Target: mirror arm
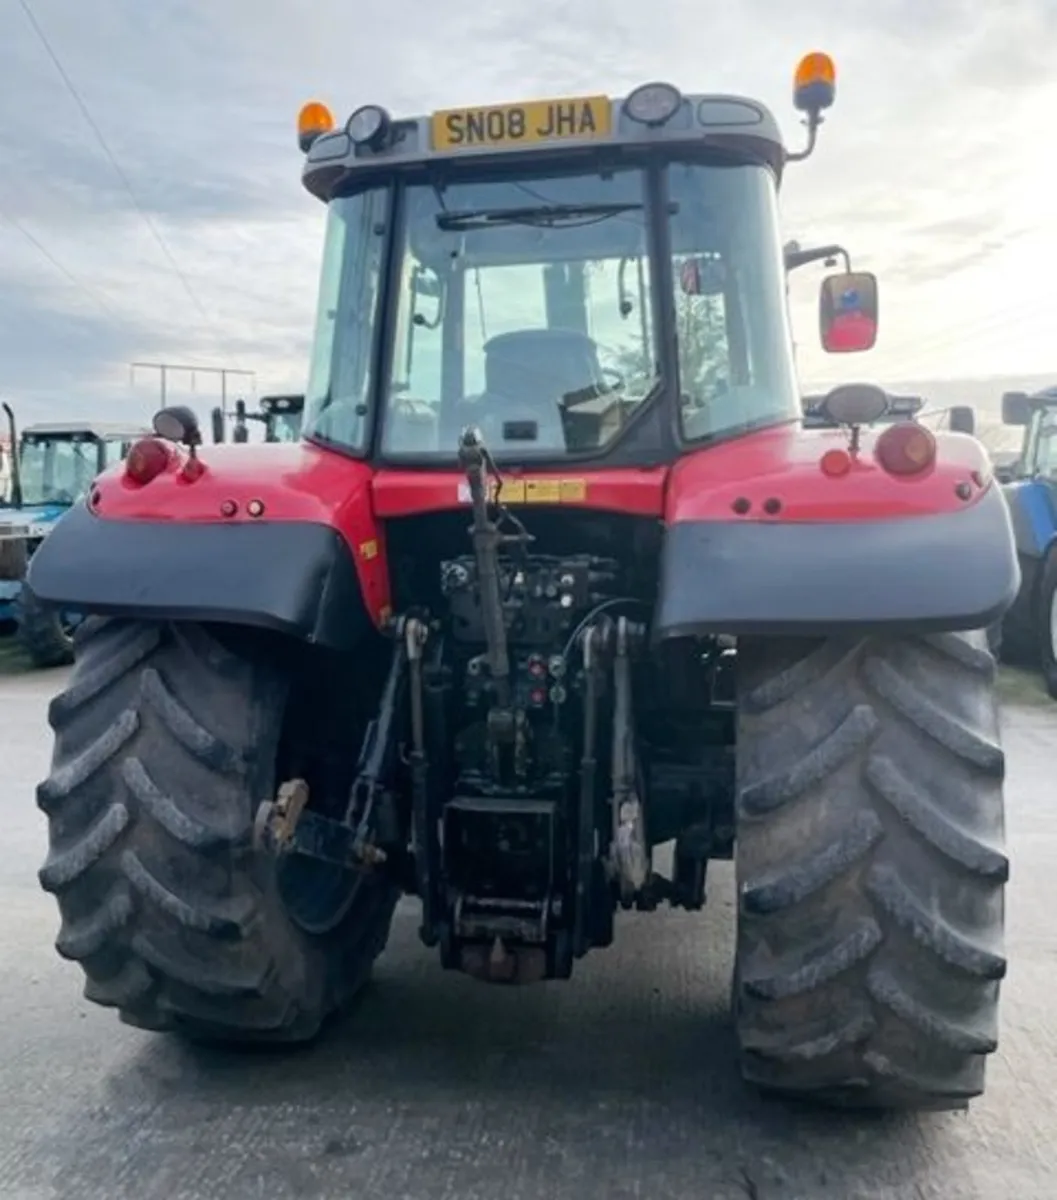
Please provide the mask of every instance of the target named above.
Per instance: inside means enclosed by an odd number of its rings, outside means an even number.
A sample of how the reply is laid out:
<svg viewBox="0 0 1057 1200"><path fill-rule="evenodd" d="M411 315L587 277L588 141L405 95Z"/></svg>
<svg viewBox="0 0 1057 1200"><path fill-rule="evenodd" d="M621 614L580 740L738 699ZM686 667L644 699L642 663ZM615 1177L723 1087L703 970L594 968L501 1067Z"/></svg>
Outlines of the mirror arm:
<svg viewBox="0 0 1057 1200"><path fill-rule="evenodd" d="M807 249L785 249L784 254L786 270L790 271L820 260L831 260L838 256L843 258L847 275L852 273L850 256L845 247L835 244Z"/></svg>

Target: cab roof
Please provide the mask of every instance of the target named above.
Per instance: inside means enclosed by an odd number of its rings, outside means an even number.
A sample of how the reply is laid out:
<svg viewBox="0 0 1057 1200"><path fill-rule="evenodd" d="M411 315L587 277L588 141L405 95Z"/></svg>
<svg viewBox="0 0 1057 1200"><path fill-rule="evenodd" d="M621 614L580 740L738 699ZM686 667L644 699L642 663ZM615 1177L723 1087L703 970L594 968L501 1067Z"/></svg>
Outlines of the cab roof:
<svg viewBox="0 0 1057 1200"><path fill-rule="evenodd" d="M151 430L145 426L114 422L89 421L70 421L39 423L23 427L20 436L47 437L66 437L78 435L86 435L102 441L131 441L151 434Z"/></svg>
<svg viewBox="0 0 1057 1200"><path fill-rule="evenodd" d="M386 137L372 144L355 144L346 126L318 135L308 149L302 175L303 186L321 201L327 201L359 175L388 169L508 160L559 159L591 149L630 150L659 145L719 148L768 165L779 179L788 155L774 115L762 103L746 97L723 94L682 95L674 112L662 124L650 125L629 116L627 108L636 91L625 97L586 96L449 109L424 116L386 119ZM532 137L511 133L512 113L516 129L533 128ZM536 136L550 132L557 124L566 126L552 136ZM675 89L657 83L648 87ZM566 119L555 122L555 113Z"/></svg>

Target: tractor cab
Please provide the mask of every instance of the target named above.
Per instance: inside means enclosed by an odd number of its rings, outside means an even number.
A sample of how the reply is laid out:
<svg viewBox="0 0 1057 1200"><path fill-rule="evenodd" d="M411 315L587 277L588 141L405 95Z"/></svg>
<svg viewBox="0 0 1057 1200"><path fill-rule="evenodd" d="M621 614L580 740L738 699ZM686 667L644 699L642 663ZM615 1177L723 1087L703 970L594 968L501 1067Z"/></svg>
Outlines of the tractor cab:
<svg viewBox="0 0 1057 1200"><path fill-rule="evenodd" d="M41 423L24 427L19 434L13 409L5 402L10 447L18 448L7 453L7 484L0 506L0 625L17 624L20 636L34 630L31 645L26 646L33 660L44 666L69 655L68 625L59 614L29 614L24 582L28 561L57 520L87 494L94 479L107 468L123 461L132 445L147 432L143 426L87 421Z"/></svg>
<svg viewBox="0 0 1057 1200"><path fill-rule="evenodd" d="M1002 424L1013 433L1019 428L1022 432L1015 453L1013 436L998 449L1001 460L996 459L996 474L1006 484L1017 479L1037 479L1052 485L1057 483L1057 387L1051 387L1032 394L1021 392L1007 392L1002 397Z"/></svg>
<svg viewBox="0 0 1057 1200"><path fill-rule="evenodd" d="M265 416L265 442L296 442L300 436L304 405L304 394L285 394L264 396L260 400L260 407Z"/></svg>
<svg viewBox="0 0 1057 1200"><path fill-rule="evenodd" d="M438 112L427 118L396 120L376 105L362 107L338 130L323 105L307 105L301 119L305 187L329 207L312 363L305 403L304 433L309 439L358 457L425 468L454 467L462 429L476 427L496 464L625 466L672 461L687 450L793 418L800 411L785 301L785 276L797 263L844 254L839 246L789 256L779 237L777 191L787 162L808 154L831 93L822 64L809 57L795 92L810 134L807 152L787 153L772 115L753 99L684 95L667 84L649 84L617 102L601 96ZM876 280L846 272L824 281L821 319L836 351L870 348L876 331Z"/></svg>
<svg viewBox="0 0 1057 1200"><path fill-rule="evenodd" d="M304 404L304 394L279 394L260 397L258 412L250 412L244 400L240 399L235 403L232 441L237 444L249 442L249 421L264 424L264 442L297 442L301 432ZM214 444L226 441L226 414L222 408L218 407L212 411L212 435Z"/></svg>
<svg viewBox="0 0 1057 1200"><path fill-rule="evenodd" d="M85 495L93 479L103 471L124 459L132 444L147 433L146 427L114 423L85 421L43 423L25 427L18 440L18 468L21 508L46 510L67 508Z"/></svg>
<svg viewBox="0 0 1057 1200"><path fill-rule="evenodd" d="M57 422L32 425L18 431L14 410L4 402L8 433L4 464L5 486L0 502L0 510L7 510L6 515L0 515L0 526L17 527L22 537L26 523L35 525L52 521L86 494L91 483L102 471L124 459L133 443L143 437L147 431L144 427L100 422Z"/></svg>
<svg viewBox="0 0 1057 1200"><path fill-rule="evenodd" d="M991 455L996 477L1001 481L1012 520L1021 572L1021 584L1015 603L1006 611L1001 624L1001 643L1006 656L1039 665L1050 695L1057 700L1057 386L1030 394L1015 390L1002 395L1002 425L1011 434L1020 429L1019 447L992 446Z"/></svg>

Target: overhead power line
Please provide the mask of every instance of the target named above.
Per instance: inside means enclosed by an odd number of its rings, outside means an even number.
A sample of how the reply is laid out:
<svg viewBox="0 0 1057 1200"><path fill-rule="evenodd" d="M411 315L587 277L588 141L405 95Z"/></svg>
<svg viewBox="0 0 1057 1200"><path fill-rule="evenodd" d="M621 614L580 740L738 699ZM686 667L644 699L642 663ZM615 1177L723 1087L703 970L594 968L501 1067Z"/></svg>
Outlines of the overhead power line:
<svg viewBox="0 0 1057 1200"><path fill-rule="evenodd" d="M86 295L102 310L108 315L116 318L118 314L105 302L100 293L79 279L59 260L50 252L40 239L19 221L4 210L0 209L0 218L23 237L32 246L61 274L75 287Z"/></svg>
<svg viewBox="0 0 1057 1200"><path fill-rule="evenodd" d="M140 203L127 176L109 146L103 134L35 16L27 0L18 0L22 10L67 89L94 135L100 147L131 200L136 210L145 223L198 312L210 327L212 320L176 259L153 219Z"/></svg>

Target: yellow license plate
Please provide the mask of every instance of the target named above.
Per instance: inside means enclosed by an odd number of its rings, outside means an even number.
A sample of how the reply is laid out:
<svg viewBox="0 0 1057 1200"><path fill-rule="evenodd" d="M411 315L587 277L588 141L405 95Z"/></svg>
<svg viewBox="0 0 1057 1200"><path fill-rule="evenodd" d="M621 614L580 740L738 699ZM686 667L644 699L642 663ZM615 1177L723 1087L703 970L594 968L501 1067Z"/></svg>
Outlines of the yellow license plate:
<svg viewBox="0 0 1057 1200"><path fill-rule="evenodd" d="M435 112L432 117L432 142L434 150L458 150L538 144L544 142L607 137L611 130L611 104L605 95L529 102L481 108L454 109Z"/></svg>

